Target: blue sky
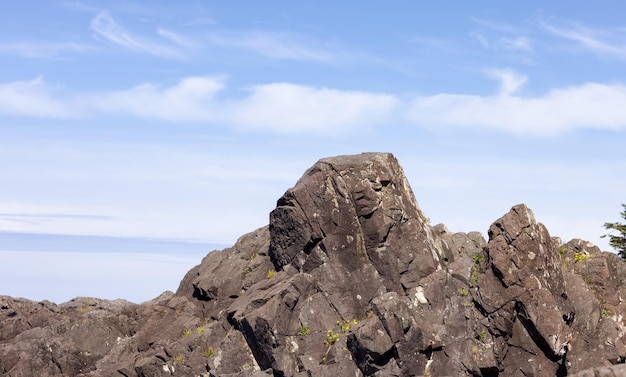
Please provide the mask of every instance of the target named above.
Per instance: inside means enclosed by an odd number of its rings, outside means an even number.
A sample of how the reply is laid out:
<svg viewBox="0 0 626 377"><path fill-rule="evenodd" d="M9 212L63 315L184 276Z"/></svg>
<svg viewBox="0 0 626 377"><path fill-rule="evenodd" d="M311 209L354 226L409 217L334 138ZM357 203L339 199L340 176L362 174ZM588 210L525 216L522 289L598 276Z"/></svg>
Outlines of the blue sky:
<svg viewBox="0 0 626 377"><path fill-rule="evenodd" d="M622 21L625 6L616 1L524 2L487 1L446 3L401 1L383 5L376 2L233 2L22 1L4 4L0 17L0 232L157 238L231 245L238 236L264 225L277 199L320 157L369 151L393 152L403 166L420 205L433 223L445 222L452 231L486 231L490 223L518 203L526 203L555 237L587 239L608 251L602 223L618 220L626 189L623 147L626 141L626 22Z"/></svg>

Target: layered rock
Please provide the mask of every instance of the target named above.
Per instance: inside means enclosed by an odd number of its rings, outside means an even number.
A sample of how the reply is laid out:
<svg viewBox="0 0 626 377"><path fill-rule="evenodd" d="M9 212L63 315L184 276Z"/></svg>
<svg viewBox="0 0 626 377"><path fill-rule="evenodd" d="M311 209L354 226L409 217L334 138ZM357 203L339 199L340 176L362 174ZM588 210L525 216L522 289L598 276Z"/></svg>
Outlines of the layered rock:
<svg viewBox="0 0 626 377"><path fill-rule="evenodd" d="M168 293L141 305L84 298L60 305L2 297L0 315L0 374L10 376L40 375L45 376L361 376L508 376L625 375L624 308L626 265L616 256L577 239L563 245L540 224L525 205L517 205L490 226L488 243L479 232L451 233L443 225L431 226L419 207L400 165L391 154L372 153L321 159L279 199L267 226L241 237L232 248L209 253L200 264L188 272L175 293Z"/></svg>

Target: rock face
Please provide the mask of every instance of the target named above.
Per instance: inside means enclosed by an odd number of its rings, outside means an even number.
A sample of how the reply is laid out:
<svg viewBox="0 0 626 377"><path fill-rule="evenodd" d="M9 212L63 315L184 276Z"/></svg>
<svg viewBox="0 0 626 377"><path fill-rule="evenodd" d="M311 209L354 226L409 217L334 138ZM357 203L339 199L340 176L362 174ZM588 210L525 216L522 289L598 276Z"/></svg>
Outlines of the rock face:
<svg viewBox="0 0 626 377"><path fill-rule="evenodd" d="M370 153L321 159L281 198L270 215L269 225L241 237L232 248L211 252L184 277L176 293L169 292L144 304L81 298L59 305L0 296L0 376L11 376L486 376L626 376L626 306L626 265L616 256L579 239L563 244L551 235L526 206L517 205L490 226L488 243L479 232L451 233L442 225L431 226L419 208L400 165L391 154Z"/></svg>

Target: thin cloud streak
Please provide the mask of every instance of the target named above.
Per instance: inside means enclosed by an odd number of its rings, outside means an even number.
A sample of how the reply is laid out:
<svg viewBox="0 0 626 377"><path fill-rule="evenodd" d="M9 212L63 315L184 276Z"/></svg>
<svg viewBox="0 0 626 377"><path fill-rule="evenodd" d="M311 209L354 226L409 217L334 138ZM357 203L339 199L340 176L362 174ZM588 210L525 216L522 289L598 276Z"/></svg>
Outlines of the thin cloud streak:
<svg viewBox="0 0 626 377"><path fill-rule="evenodd" d="M214 45L222 47L233 48L251 51L258 54L266 57L290 60L305 61L331 62L336 59L335 54L323 47L309 47L311 41L303 41L304 37L288 33L276 33L266 32L251 31L237 33L231 32L211 33L206 36L207 40Z"/></svg>
<svg viewBox="0 0 626 377"><path fill-rule="evenodd" d="M95 50L95 48L88 45L77 43L67 42L63 43L55 42L17 42L2 44L0 44L0 53L11 54L27 58L36 58L40 59L49 58L63 58L66 54L79 53L85 53Z"/></svg>
<svg viewBox="0 0 626 377"><path fill-rule="evenodd" d="M542 21L541 26L547 31L556 36L576 42L584 48L597 54L614 57L622 60L626 60L626 44L621 44L605 40L611 37L613 33L591 29L576 23L568 23L567 26L558 26ZM625 33L622 32L619 38L623 40ZM605 39L601 38L605 35Z"/></svg>
<svg viewBox="0 0 626 377"><path fill-rule="evenodd" d="M162 44L133 35L129 32L121 25L114 20L107 11L102 11L92 20L91 25L92 30L99 36L115 44L131 50L148 53L157 56L172 58L179 58L183 55L177 50Z"/></svg>

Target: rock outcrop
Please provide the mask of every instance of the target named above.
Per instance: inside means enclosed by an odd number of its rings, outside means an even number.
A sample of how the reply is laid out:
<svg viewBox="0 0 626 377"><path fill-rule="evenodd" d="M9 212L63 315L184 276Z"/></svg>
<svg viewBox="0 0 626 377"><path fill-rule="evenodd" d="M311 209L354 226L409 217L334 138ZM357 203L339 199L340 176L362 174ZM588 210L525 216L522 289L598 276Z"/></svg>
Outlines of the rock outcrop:
<svg viewBox="0 0 626 377"><path fill-rule="evenodd" d="M321 159L281 198L270 215L269 225L241 237L233 247L210 253L184 277L175 293L168 292L144 304L81 298L59 305L0 296L0 376L13 376L421 376L626 376L626 348L625 331L626 264L616 256L579 239L564 244L552 236L525 205L517 205L490 226L488 242L479 232L450 233L444 225L431 226L417 204L401 166L391 154L369 153Z"/></svg>

